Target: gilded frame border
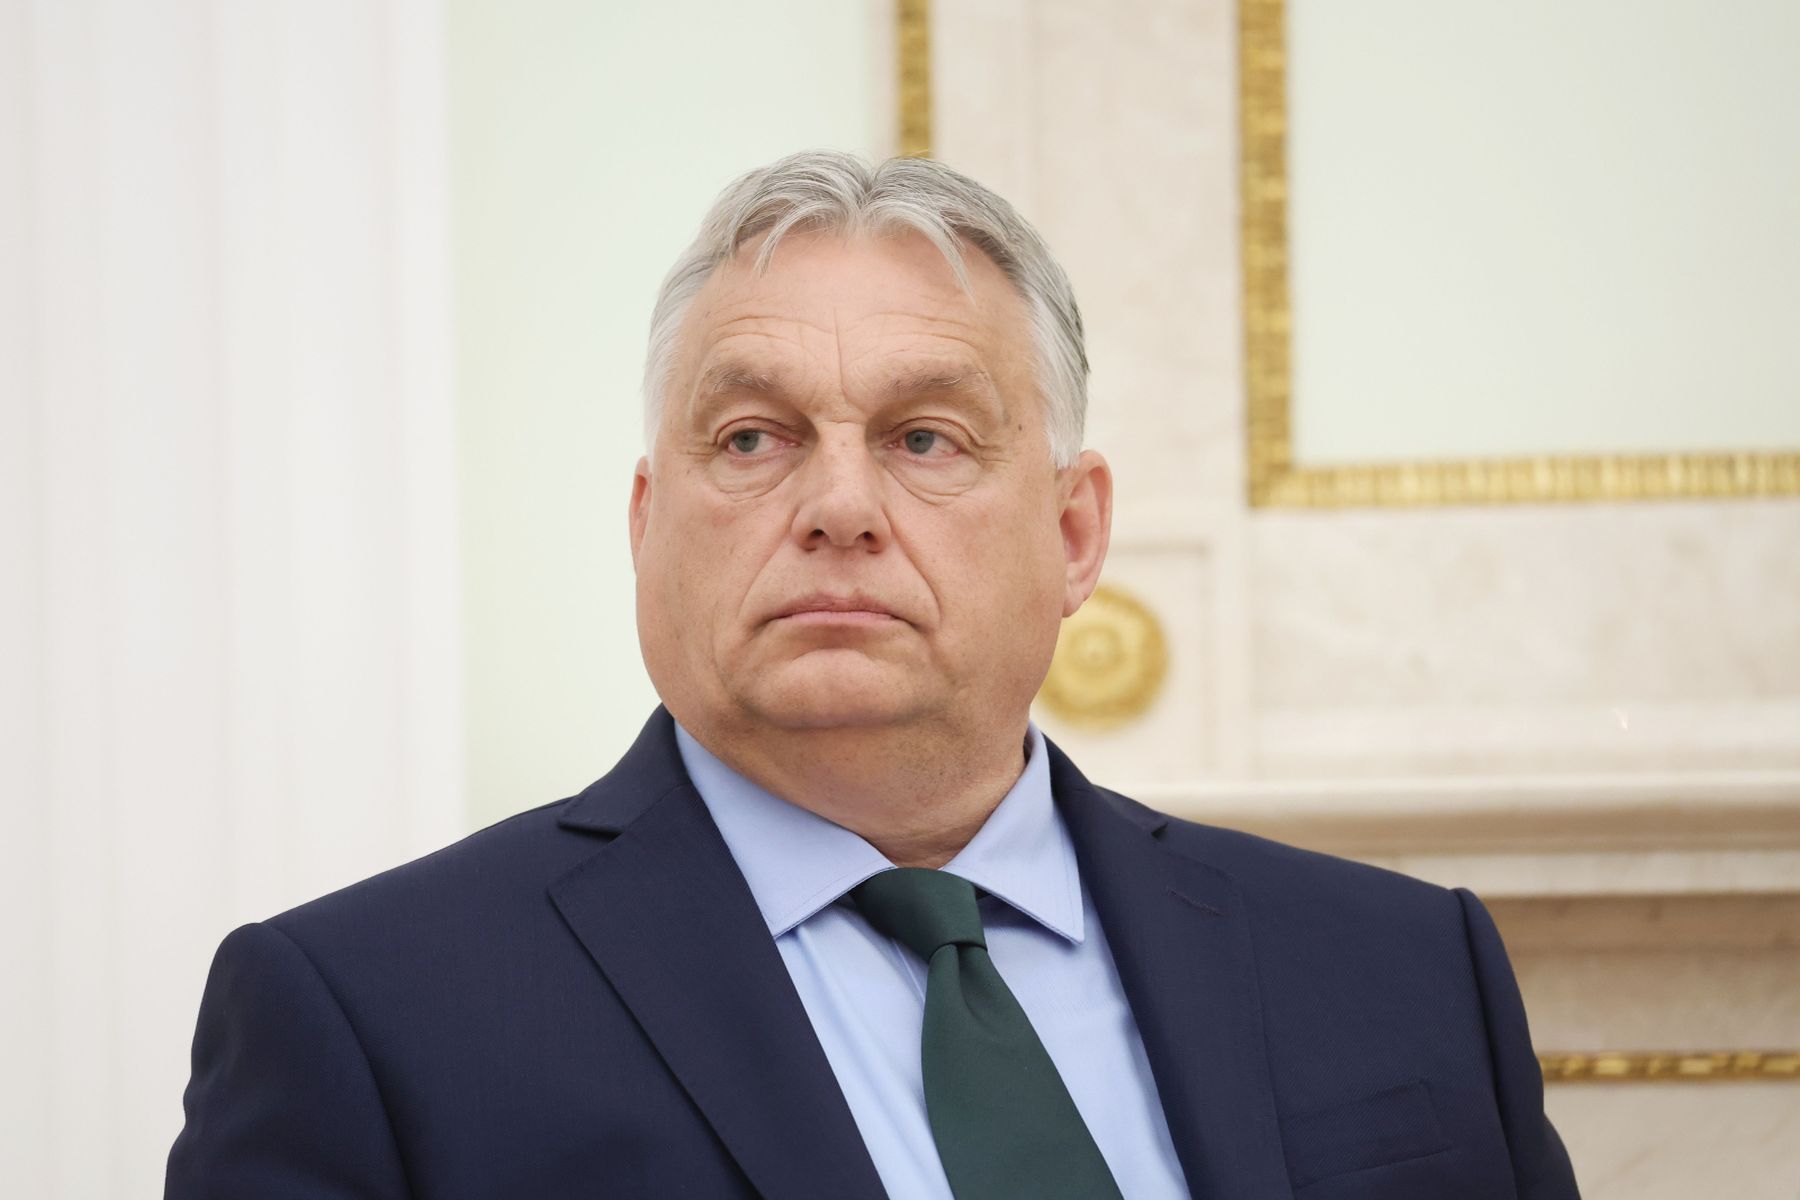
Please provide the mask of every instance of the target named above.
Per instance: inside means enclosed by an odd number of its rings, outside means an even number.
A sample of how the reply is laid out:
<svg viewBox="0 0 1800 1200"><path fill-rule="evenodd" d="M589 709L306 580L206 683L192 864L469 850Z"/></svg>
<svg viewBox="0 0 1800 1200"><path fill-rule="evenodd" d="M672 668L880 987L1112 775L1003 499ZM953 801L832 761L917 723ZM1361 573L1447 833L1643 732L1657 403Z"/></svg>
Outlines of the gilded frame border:
<svg viewBox="0 0 1800 1200"><path fill-rule="evenodd" d="M1598 1082L1678 1082L1737 1081L1800 1082L1800 1052L1733 1050L1712 1052L1567 1052L1539 1054L1539 1063L1547 1083Z"/></svg>
<svg viewBox="0 0 1800 1200"><path fill-rule="evenodd" d="M1246 357L1248 489L1251 506L1315 508L1479 504L1522 502L1800 496L1800 452L1678 453L1605 456L1557 456L1305 467L1293 462L1290 353L1292 325L1289 290L1287 208L1286 0L1238 0L1242 267Z"/></svg>
<svg viewBox="0 0 1800 1200"><path fill-rule="evenodd" d="M906 157L930 157L932 134L932 92L930 38L930 0L895 0L896 21L898 153Z"/></svg>

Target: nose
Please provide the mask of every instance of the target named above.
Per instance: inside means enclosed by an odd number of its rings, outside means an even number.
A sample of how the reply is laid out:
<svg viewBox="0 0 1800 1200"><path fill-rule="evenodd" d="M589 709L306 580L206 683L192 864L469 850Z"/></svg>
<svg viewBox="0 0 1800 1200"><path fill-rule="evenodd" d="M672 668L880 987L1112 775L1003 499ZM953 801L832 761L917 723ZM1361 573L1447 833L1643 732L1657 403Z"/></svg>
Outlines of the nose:
<svg viewBox="0 0 1800 1200"><path fill-rule="evenodd" d="M795 478L800 492L791 533L806 551L832 547L877 552L886 547L892 535L882 498L881 468L865 441L861 430L847 430L824 432Z"/></svg>

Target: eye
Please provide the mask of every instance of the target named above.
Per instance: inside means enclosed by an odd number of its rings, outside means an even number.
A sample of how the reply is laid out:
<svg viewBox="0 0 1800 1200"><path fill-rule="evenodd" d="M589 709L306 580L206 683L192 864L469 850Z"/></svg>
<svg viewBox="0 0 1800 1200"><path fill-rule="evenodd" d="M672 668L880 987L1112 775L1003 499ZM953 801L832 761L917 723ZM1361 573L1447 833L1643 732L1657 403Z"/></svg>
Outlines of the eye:
<svg viewBox="0 0 1800 1200"><path fill-rule="evenodd" d="M923 456L929 455L944 440L941 434L932 429L912 429L904 434L902 440L907 450L916 455Z"/></svg>
<svg viewBox="0 0 1800 1200"><path fill-rule="evenodd" d="M728 440L729 447L741 454L752 454L758 449L761 441L766 435L764 431L755 429L744 429L733 433Z"/></svg>

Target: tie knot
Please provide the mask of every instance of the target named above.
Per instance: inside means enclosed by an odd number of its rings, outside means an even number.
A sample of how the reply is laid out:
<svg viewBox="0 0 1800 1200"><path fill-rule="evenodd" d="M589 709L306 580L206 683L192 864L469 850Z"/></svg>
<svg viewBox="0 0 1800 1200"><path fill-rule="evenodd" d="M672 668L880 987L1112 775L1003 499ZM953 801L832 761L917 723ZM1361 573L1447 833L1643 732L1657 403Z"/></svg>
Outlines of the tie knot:
<svg viewBox="0 0 1800 1200"><path fill-rule="evenodd" d="M936 869L897 868L875 875L851 891L859 909L876 930L899 941L928 962L941 947L954 944L986 947L974 884Z"/></svg>

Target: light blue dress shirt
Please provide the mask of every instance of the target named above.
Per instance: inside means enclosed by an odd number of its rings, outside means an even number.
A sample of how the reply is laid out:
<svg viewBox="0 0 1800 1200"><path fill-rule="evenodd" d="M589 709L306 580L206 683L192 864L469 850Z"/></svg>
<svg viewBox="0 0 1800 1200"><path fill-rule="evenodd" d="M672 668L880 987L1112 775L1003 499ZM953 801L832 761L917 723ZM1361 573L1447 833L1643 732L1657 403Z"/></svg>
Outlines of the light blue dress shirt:
<svg viewBox="0 0 1800 1200"><path fill-rule="evenodd" d="M772 934L886 1190L896 1200L953 1200L926 1120L920 1045L927 971L916 955L871 928L844 896L850 888L893 865L864 838L762 790L718 759L677 725L677 739L684 764L743 874ZM1053 801L1044 739L1034 723L1028 732L1026 769L977 834L944 869L987 891L980 904L990 956L1039 1035L1127 1200L1159 1200L1188 1195L1143 1047L1092 902L1080 879L1073 844Z"/></svg>

